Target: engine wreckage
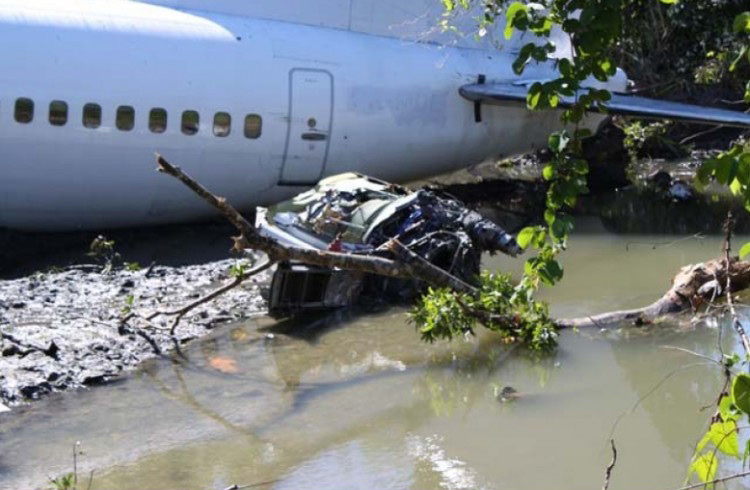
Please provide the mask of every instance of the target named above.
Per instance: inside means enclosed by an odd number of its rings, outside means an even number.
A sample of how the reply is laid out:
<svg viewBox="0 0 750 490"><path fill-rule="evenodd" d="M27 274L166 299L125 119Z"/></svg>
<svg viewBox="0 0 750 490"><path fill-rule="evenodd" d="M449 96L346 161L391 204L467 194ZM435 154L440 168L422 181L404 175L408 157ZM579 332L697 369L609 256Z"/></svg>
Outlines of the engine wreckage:
<svg viewBox="0 0 750 490"><path fill-rule="evenodd" d="M256 217L256 225L261 234L276 240L285 246L379 256L391 258L388 243L394 239L419 256L470 284L476 284L483 252L494 253L498 251L514 256L522 252L513 236L451 196L432 190L411 191L401 186L354 173L346 173L324 179L314 188L266 210L260 209ZM384 298L403 301L413 298L424 287L418 281L388 278L335 269L328 269L293 262L280 264L273 277L268 299L270 315L286 316L304 311L337 308L354 304L362 298Z"/></svg>

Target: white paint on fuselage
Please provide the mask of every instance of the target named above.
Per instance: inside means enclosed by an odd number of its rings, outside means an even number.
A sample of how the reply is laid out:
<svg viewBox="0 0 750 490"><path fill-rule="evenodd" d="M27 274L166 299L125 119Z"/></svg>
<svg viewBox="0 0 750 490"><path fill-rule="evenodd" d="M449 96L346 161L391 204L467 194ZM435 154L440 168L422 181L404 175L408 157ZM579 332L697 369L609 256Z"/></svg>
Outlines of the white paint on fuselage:
<svg viewBox="0 0 750 490"><path fill-rule="evenodd" d="M119 0L1 0L0 5L0 34L2 70L0 74L0 226L41 230L90 229L184 221L208 217L213 211L176 181L155 172L154 152L160 153L242 209L273 203L299 192L302 188L279 185L289 128L290 72L296 69L324 70L333 77L332 117L323 176L351 170L401 182L449 171L500 155L516 154L545 144L547 134L559 124L556 113L531 113L522 108L484 106L482 123L475 123L473 106L458 95L460 85L475 82L481 72L490 81L514 79L508 54L411 42L343 30L221 14L197 13ZM18 96L33 99L36 110L31 124L14 121L13 106ZM84 128L80 111L86 102L102 105L103 119L101 128ZM115 109L122 104L134 107L137 115L133 131L115 129ZM52 126L47 119L51 100L64 100L70 109L66 126ZM185 109L200 112L200 131L191 137L180 132L180 116ZM213 115L220 110L232 114L232 133L224 139L213 135ZM154 107L168 110L168 128L158 135L148 129L148 112ZM263 132L259 139L244 138L242 123L247 113L263 116ZM531 79L551 77L549 66L530 66L524 76ZM589 122L594 127L602 118L593 116Z"/></svg>

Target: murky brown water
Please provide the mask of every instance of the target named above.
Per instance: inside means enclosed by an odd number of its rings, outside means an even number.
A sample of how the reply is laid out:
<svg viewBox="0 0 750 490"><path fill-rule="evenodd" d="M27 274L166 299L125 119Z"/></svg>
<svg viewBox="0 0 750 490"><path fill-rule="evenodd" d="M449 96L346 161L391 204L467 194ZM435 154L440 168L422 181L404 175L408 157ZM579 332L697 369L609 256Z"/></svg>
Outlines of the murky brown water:
<svg viewBox="0 0 750 490"><path fill-rule="evenodd" d="M318 322L277 324L265 318L218 330L212 338L189 345L187 365L158 360L122 382L101 388L48 398L0 422L0 488L19 489L44 485L46 477L71 470L71 444L82 441L81 473L95 469L93 489L222 489L234 484L272 482L259 488L288 489L577 489L600 488L610 455L607 440L613 432L620 453L610 489L669 489L681 486L694 446L711 414L700 407L711 403L720 386L720 372L700 359L664 346L677 346L715 356L718 327L666 325L645 330L632 328L611 332L564 332L556 355L537 362L483 334L477 339L425 345L405 319L405 310L393 309L375 314L344 314ZM673 237L610 235L582 224L565 257L566 277L561 285L544 293L558 316L579 315L644 304L661 295L679 266L716 256L719 238L677 240ZM510 384L525 395L512 403L499 403L496 394ZM518 270L521 262L495 258L488 260L489 267ZM732 332L724 326L725 338L731 348Z"/></svg>

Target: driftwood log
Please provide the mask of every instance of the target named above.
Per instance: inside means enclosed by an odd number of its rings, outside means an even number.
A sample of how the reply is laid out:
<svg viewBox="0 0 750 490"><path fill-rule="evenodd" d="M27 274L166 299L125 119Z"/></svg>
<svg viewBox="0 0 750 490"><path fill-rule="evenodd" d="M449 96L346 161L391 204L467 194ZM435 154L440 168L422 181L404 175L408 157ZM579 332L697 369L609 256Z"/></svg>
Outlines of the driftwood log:
<svg viewBox="0 0 750 490"><path fill-rule="evenodd" d="M361 255L287 247L260 234L253 224L248 221L224 198L217 196L161 156L157 154L158 170L176 178L226 217L241 234L234 238L234 247L239 253L249 248L267 253L271 264L283 261L291 260L324 267L333 267L391 277L417 279L433 286L444 287L470 294L476 293L476 289L410 251L394 239L385 245L396 260L372 255ZM650 323L662 316L694 310L723 296L726 290L736 292L750 287L750 262L729 257L728 248L725 257L683 267L673 279L671 288L654 303L639 309L615 311L586 317L554 320L559 329L594 327L605 327L628 323L639 325Z"/></svg>
<svg viewBox="0 0 750 490"><path fill-rule="evenodd" d="M718 258L702 263L683 267L673 279L671 288L660 298L652 304L638 309L615 311L586 317L555 320L559 328L603 327L624 323L630 323L638 325L650 323L662 316L679 313L689 310L696 310L702 306L722 297L725 291L728 278L731 285L731 291L736 292L747 288L750 284L750 262L740 261L735 257L729 260L729 268L726 267L726 259ZM730 271L729 277L726 269Z"/></svg>

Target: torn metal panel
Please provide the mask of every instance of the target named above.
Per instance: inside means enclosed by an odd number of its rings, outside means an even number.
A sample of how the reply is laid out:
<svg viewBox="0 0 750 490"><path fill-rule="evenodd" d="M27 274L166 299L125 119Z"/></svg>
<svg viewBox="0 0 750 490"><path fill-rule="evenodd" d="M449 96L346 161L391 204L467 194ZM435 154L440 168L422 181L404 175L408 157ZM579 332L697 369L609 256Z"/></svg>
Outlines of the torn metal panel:
<svg viewBox="0 0 750 490"><path fill-rule="evenodd" d="M396 239L411 251L466 282L475 284L479 273L482 253L500 251L514 256L521 252L514 238L497 225L466 207L455 198L430 190L409 191L403 187L352 173L347 173L322 180L316 187L276 206L258 213L256 225L261 234L275 239L286 246L389 257L388 241ZM280 265L274 277L269 298L269 308L272 315L285 315L303 310L333 308L350 305L357 301L361 294L407 301L423 289L418 281L389 279L292 263Z"/></svg>

